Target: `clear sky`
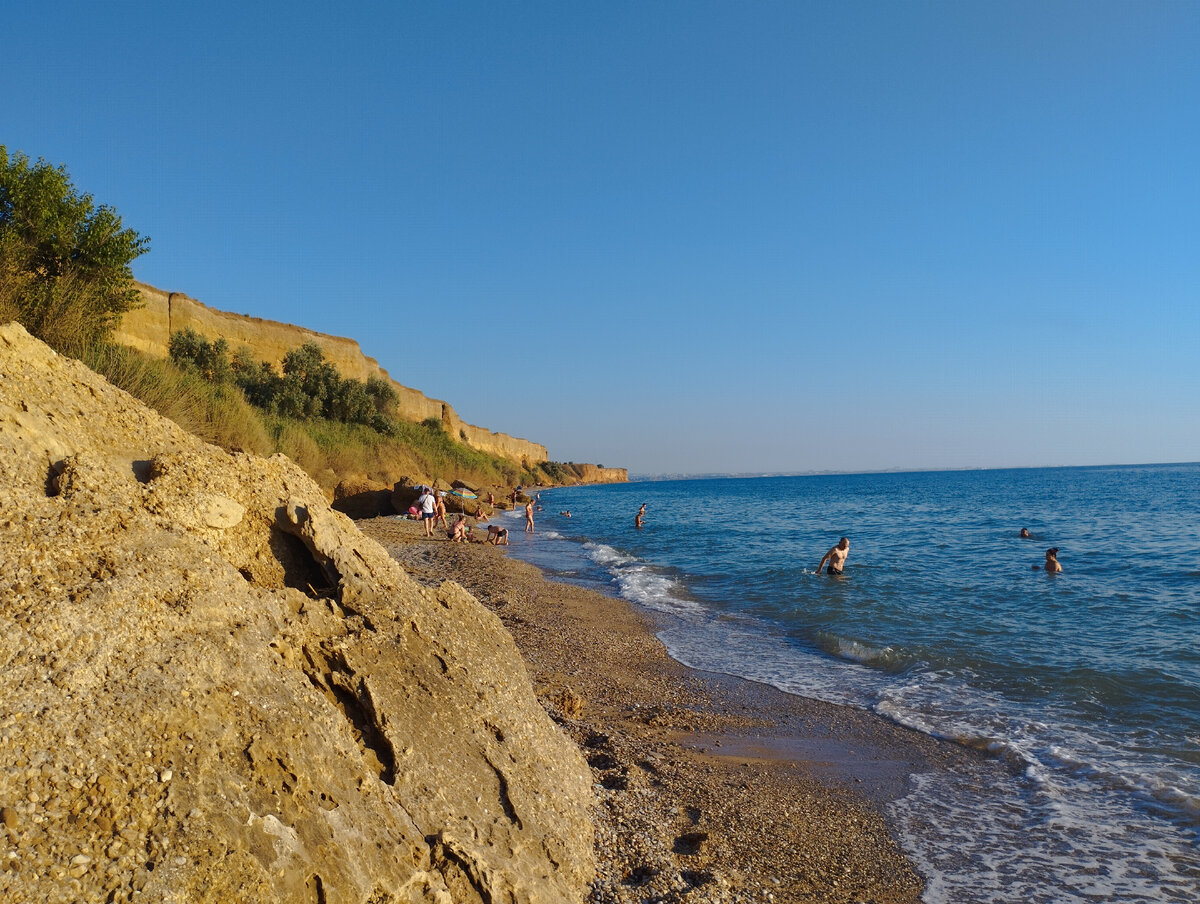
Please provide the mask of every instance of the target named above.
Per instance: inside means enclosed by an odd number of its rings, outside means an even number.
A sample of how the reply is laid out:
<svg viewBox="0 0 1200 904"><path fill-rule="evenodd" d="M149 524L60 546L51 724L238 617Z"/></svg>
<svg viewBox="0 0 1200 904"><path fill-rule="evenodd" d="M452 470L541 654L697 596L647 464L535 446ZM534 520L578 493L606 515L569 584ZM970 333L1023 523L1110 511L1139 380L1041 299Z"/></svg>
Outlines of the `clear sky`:
<svg viewBox="0 0 1200 904"><path fill-rule="evenodd" d="M546 444L552 458L626 466L638 473L1051 465L1200 460L1200 2L646 2L565 3L55 2L7 8L0 52L0 144L67 167L75 183L152 240L134 275L217 307L354 338L400 382L452 403L465 420Z"/></svg>

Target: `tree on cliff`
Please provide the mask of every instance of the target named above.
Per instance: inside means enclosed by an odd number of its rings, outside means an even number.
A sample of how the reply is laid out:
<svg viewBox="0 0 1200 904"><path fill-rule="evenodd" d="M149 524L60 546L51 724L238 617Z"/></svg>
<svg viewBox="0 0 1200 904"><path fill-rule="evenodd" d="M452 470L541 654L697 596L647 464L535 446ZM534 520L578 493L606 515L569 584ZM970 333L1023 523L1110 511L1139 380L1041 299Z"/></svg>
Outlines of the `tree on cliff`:
<svg viewBox="0 0 1200 904"><path fill-rule="evenodd" d="M149 239L125 227L112 207L95 204L91 195L78 193L64 167L54 167L41 158L33 164L25 153L11 153L0 144L0 319L17 319L30 331L61 350L73 351L107 337L120 315L137 302L130 263L148 250Z"/></svg>

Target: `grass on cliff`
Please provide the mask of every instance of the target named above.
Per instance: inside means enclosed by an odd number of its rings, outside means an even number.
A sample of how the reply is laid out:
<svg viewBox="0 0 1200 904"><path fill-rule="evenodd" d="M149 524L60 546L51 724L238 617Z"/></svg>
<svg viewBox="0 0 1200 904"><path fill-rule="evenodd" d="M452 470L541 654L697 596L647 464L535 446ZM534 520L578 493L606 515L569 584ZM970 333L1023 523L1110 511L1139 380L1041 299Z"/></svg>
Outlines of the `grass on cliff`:
<svg viewBox="0 0 1200 904"><path fill-rule="evenodd" d="M523 482L533 482L540 478L510 461L494 457L454 441L437 425L397 421L395 436L383 436L368 426L327 420L303 420L268 415L264 420L277 447L324 485L333 486L343 476L361 474L376 482L390 484L405 476L424 481L439 478L447 482L456 478L475 484L513 485Z"/></svg>
<svg viewBox="0 0 1200 904"><path fill-rule="evenodd" d="M236 385L209 382L197 372L124 346L100 343L76 351L76 356L96 372L201 439L227 449L247 451L266 456L281 451L329 491L343 478L358 474L388 486L404 476L425 481L458 479L477 484L513 485L547 479L541 469L532 472L511 461L492 456L453 440L435 419L422 423L397 421L395 435L385 436L368 426L323 419L299 419L267 414L251 405Z"/></svg>
<svg viewBox="0 0 1200 904"><path fill-rule="evenodd" d="M87 366L183 428L204 440L227 449L253 452L260 455L270 455L277 450L259 414L237 389L209 383L194 373L178 368L169 361L152 357L129 347L105 343L86 346L78 351L78 356Z"/></svg>

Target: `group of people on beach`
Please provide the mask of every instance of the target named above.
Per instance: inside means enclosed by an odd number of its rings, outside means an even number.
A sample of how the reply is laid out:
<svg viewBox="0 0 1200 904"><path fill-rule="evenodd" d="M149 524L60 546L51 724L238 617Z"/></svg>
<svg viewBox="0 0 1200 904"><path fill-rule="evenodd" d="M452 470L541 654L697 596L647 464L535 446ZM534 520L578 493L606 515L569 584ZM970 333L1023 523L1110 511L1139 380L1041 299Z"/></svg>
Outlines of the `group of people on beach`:
<svg viewBox="0 0 1200 904"><path fill-rule="evenodd" d="M410 515L414 513L422 520L426 537L434 537L434 528L440 523L447 533L447 539L454 542L485 542L495 545L508 545L508 529L494 524L488 524L486 539L476 540L470 533L470 527L464 514L458 515L452 526L447 523L444 495L428 487L421 487L421 494L410 511ZM476 506L474 516L478 522L488 522L489 518L481 504ZM494 505L494 497L489 492L489 504Z"/></svg>
<svg viewBox="0 0 1200 904"><path fill-rule="evenodd" d="M434 529L439 522L446 528L446 510L443 497L428 487L423 487L422 492L416 501L415 506L423 523L426 537L433 537Z"/></svg>

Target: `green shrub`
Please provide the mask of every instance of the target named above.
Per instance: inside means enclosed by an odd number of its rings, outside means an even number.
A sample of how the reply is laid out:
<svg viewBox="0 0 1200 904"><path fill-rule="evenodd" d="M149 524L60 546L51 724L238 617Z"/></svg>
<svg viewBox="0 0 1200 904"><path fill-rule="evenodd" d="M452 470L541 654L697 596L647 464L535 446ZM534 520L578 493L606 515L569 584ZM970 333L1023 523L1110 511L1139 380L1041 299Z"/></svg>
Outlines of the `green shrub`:
<svg viewBox="0 0 1200 904"><path fill-rule="evenodd" d="M227 341L222 338L209 342L190 328L186 328L171 335L168 348L170 359L182 367L191 367L210 383L227 383L233 380L234 372L229 361Z"/></svg>
<svg viewBox="0 0 1200 904"><path fill-rule="evenodd" d="M149 239L123 226L114 208L95 204L91 195L78 193L64 167L54 167L42 159L32 164L28 156L0 145L0 308L57 350L74 355L107 339L121 314L135 305L138 299L130 263L148 250Z"/></svg>

